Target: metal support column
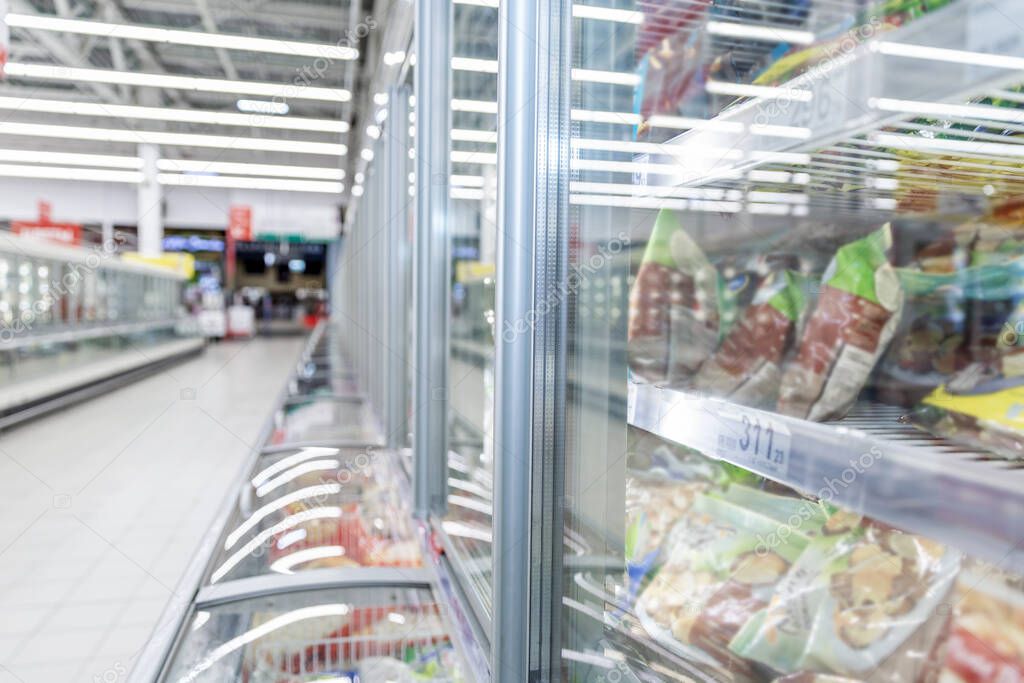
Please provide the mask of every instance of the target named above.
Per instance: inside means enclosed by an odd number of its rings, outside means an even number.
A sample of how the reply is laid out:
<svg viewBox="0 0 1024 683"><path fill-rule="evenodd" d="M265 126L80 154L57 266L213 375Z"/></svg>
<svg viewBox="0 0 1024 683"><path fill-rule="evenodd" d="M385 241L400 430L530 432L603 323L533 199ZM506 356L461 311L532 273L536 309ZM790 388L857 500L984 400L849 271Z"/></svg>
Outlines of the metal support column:
<svg viewBox="0 0 1024 683"><path fill-rule="evenodd" d="M499 12L497 320L495 424L494 601L492 672L496 683L558 680L561 655L560 623L562 587L562 516L568 287L568 224L569 36L572 9L570 0L503 0Z"/></svg>
<svg viewBox="0 0 1024 683"><path fill-rule="evenodd" d="M415 75L416 107L416 213L414 283L415 295L415 316L414 445L416 514L421 517L444 510L445 502L447 448L449 271L447 215L449 174L450 65L451 0L417 0L415 37L417 62Z"/></svg>
<svg viewBox="0 0 1024 683"><path fill-rule="evenodd" d="M385 434L387 447L393 449L406 447L409 430L407 420L409 391L408 386L408 320L409 298L407 275L409 264L408 224L408 153L410 141L408 120L410 91L405 87L392 87L389 92L387 120L384 131L384 139L386 182L385 187L388 221L386 242L387 254L387 343L387 393L385 415Z"/></svg>

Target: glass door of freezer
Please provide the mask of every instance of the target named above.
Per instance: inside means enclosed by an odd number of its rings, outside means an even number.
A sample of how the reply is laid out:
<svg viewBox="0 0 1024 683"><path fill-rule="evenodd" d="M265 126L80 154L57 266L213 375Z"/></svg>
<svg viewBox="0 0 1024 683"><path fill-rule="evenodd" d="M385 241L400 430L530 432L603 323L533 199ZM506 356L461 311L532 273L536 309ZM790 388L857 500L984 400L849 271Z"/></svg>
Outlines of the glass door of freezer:
<svg viewBox="0 0 1024 683"><path fill-rule="evenodd" d="M567 681L1000 681L1024 679L1024 505L1022 395L1024 322L1024 144L1024 4L1004 0L641 0L573 6L569 177L556 179L567 192L570 275L564 501L566 552L562 559L561 664L554 676Z"/></svg>

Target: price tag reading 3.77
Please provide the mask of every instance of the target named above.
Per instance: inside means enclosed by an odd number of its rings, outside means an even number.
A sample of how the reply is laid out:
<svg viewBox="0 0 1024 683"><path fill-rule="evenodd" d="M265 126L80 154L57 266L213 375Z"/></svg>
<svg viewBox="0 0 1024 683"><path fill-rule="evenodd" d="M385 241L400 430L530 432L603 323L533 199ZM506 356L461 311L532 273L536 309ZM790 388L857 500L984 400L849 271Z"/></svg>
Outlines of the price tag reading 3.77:
<svg viewBox="0 0 1024 683"><path fill-rule="evenodd" d="M784 476L788 470L790 447L790 433L785 424L766 415L743 411L728 416L722 421L716 444L716 454L724 459L757 471Z"/></svg>

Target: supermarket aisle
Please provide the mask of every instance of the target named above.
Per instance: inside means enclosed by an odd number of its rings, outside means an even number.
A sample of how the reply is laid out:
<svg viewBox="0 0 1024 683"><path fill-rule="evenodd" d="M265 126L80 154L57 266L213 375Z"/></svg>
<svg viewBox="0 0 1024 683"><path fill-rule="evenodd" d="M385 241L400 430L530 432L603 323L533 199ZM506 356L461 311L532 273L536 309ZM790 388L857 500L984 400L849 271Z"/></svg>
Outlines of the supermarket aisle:
<svg viewBox="0 0 1024 683"><path fill-rule="evenodd" d="M280 338L211 346L203 356L104 397L0 434L0 500L6 501L0 520L0 683L62 683L66 681L121 681L153 628L245 456L255 442L301 346L300 338Z"/></svg>

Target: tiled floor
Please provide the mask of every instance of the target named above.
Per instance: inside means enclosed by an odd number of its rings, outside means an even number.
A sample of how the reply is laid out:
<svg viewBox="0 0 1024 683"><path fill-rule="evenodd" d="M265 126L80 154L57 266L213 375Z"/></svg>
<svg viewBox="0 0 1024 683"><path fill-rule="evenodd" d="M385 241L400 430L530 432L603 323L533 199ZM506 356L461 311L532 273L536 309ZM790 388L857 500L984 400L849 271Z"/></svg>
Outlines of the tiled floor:
<svg viewBox="0 0 1024 683"><path fill-rule="evenodd" d="M122 682L173 593L180 577L257 436L300 351L301 340L295 337L211 345L204 355L108 395L24 425L0 435L0 683Z"/></svg>

